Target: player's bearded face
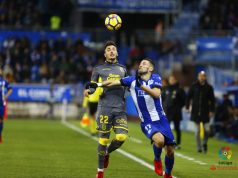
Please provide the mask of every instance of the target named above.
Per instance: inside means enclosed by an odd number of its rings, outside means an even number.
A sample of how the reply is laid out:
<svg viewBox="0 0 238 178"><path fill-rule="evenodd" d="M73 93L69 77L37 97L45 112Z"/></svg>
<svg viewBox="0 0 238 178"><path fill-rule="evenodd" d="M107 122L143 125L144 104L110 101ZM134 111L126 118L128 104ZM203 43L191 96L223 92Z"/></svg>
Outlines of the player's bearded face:
<svg viewBox="0 0 238 178"><path fill-rule="evenodd" d="M111 63L115 63L117 60L118 53L117 52L117 48L115 46L111 45L109 46L107 46L105 50L104 56L105 56L107 62Z"/></svg>
<svg viewBox="0 0 238 178"><path fill-rule="evenodd" d="M151 67L149 62L145 60L141 61L141 63L139 65L138 72L140 75L147 74L149 71L150 67Z"/></svg>

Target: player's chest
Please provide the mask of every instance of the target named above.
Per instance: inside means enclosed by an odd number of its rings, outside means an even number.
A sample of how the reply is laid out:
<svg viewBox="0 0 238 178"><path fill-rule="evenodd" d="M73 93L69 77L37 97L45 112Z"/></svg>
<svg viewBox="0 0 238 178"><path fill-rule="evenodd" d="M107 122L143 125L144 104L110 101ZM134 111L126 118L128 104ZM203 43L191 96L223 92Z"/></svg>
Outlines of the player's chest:
<svg viewBox="0 0 238 178"><path fill-rule="evenodd" d="M123 68L121 67L104 67L106 68L102 68L99 72L99 76L104 80L119 80L125 76L125 72Z"/></svg>

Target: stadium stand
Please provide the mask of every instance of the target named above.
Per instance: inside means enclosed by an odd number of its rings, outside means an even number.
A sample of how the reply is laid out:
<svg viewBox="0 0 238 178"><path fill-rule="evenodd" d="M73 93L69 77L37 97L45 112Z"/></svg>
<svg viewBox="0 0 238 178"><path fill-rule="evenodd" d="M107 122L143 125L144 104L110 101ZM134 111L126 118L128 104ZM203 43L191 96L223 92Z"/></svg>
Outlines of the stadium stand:
<svg viewBox="0 0 238 178"><path fill-rule="evenodd" d="M197 72L199 68L205 68L208 72L208 77L216 88L225 92L230 89L224 89L224 86L233 85L237 86L238 73L233 71L237 70L238 62L236 33L238 24L237 4L234 0L230 0L224 5L223 1L210 0L194 1L183 0L181 10L170 14L149 14L141 12L136 14L126 12L122 13L123 25L121 31L111 33L105 30L103 23L106 13L101 13L101 11L92 12L72 1L66 1L59 3L59 0L54 0L50 1L40 0L29 1L23 0L2 0L0 3L0 25L1 29L0 46L1 50L0 55L0 62L8 79L12 82L30 84L30 83L45 84L49 83L83 85L90 78L92 67L103 62L102 46L101 45L104 41L110 38L118 42L119 46L119 59L120 63L125 64L130 74L134 74L138 61L142 58L147 56L153 59L156 65L156 69L165 77L171 73L176 74L181 85L186 88L194 81ZM51 22L53 16L58 16L60 19L60 25L56 31L50 31L52 26ZM232 91L234 107L238 107L237 101L238 99L237 90ZM233 67L227 71L219 72L221 67L233 65ZM145 24L143 23L147 16L151 16L153 20ZM160 23L159 38L156 38L156 27ZM135 21L135 27L131 24L136 16L140 17L141 21ZM78 97L80 94L75 90L74 94ZM77 15L78 19L72 16L73 13ZM78 30L81 32L73 32ZM214 80L214 75L217 76Z"/></svg>
<svg viewBox="0 0 238 178"><path fill-rule="evenodd" d="M183 118L181 122L182 137L181 148L175 151L175 165L171 177L237 177L238 163L238 157L236 153L238 149L238 20L238 0L67 0L0 0L0 65L3 69L5 77L9 82L13 92L6 101L2 96L4 106L4 131L0 141L0 177L22 177L26 178L39 177L95 177L97 160L96 147L97 136L90 134L89 128L90 122L87 113L88 106L83 104L83 95L86 84L90 79L93 67L105 62L104 53L104 45L107 40L115 41L117 45L119 63L125 65L129 75L135 75L138 67L138 62L145 57L151 58L155 65L155 70L162 78L163 89L169 86L168 77L172 75L176 77L181 87L188 93L188 89L197 78L197 74L202 71L206 73L208 82L214 87L216 102L214 117L210 118L209 124L199 123L200 137L204 137L203 127L210 130L209 134L208 151L203 154L196 152L193 133L196 128L190 117L190 110L182 109ZM149 140L141 133L138 114L129 90L126 89L125 99L129 133L126 145L111 157L109 169L105 170L105 177L119 178L123 177L150 178L157 176L154 172L152 148ZM122 25L119 30L109 31L105 26L105 17L114 12L122 18ZM108 116L103 114L99 122L102 122L102 131L106 126ZM145 127L150 132L151 124ZM177 92L173 92L171 99L173 99ZM123 122L119 117L115 122ZM171 128L175 130L175 125L171 123ZM139 91L142 96L148 94ZM167 166L163 165L165 172ZM4 87L3 81L0 85Z"/></svg>
<svg viewBox="0 0 238 178"><path fill-rule="evenodd" d="M26 28L35 29L41 29L46 27L50 27L50 20L52 16L59 16L62 20L61 28L69 25L69 18L72 11L73 5L70 1L65 1L53 0L49 1L41 0L30 0L32 1L24 0L1 0L0 3L0 27L2 28L6 28L11 27L19 29L28 29Z"/></svg>

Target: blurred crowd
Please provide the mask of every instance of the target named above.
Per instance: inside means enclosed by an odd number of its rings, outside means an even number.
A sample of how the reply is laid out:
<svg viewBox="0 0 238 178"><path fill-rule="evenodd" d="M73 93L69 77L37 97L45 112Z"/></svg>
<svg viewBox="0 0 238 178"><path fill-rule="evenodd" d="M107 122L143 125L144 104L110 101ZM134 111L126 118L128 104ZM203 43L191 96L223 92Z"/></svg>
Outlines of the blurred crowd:
<svg viewBox="0 0 238 178"><path fill-rule="evenodd" d="M26 37L12 37L4 40L0 50L0 64L4 71L9 82L26 83L56 83L63 84L85 82L89 81L93 67L104 62L103 49L97 50L87 47L80 39L63 39L49 40L43 39L36 44ZM26 29L41 30L51 28L56 22L57 28L69 27L70 16L74 7L71 0L64 1L60 0L0 0L0 28L3 29ZM171 53L174 63L178 57L181 63L181 53L186 53L185 48L178 39L166 40L161 37L164 29L161 21L156 27L157 36L142 33L128 34L129 42L133 41L127 55L123 56L124 63L130 75L135 74L139 60L145 57L162 60L166 62L170 61ZM212 30L216 29L218 33L215 35L222 35L225 30L238 30L238 3L234 0L227 0L225 4L223 0L210 0L200 19L200 29L207 30ZM228 95L224 94L223 100L217 102L213 125L214 133L217 136L223 136L238 139L238 132L233 132L238 130L238 110L229 99ZM199 7L196 0L184 0L184 4L191 3L191 8ZM183 67L184 74L181 78L185 81L189 81L187 77L191 77ZM235 80L231 85L238 85L238 80ZM136 37L131 38L132 35Z"/></svg>
<svg viewBox="0 0 238 178"><path fill-rule="evenodd" d="M28 38L9 38L4 41L1 51L0 56L0 61L3 67L4 73L8 75L8 79L10 77L11 82L38 83L45 83L49 82L60 83L75 83L79 81L88 81L91 74L92 67L101 61L97 56L97 53L84 46L81 40L72 41L71 39L65 40L60 39L54 40L41 40L35 47Z"/></svg>
<svg viewBox="0 0 238 178"><path fill-rule="evenodd" d="M237 133L238 127L238 108L234 106L230 98L229 99L229 94L224 94L222 99L221 101L217 101L217 104L214 118L213 127L215 136L220 137L225 137L234 139L238 139L238 131Z"/></svg>
<svg viewBox="0 0 238 178"><path fill-rule="evenodd" d="M215 30L219 31L220 30L222 36L222 30L237 30L238 28L238 13L237 8L238 10L238 4L236 0L228 0L224 2L223 0L210 0L207 7L206 8L203 15L201 16L200 21L200 29L209 30Z"/></svg>
<svg viewBox="0 0 238 178"><path fill-rule="evenodd" d="M27 37L13 37L13 36L4 40L1 46L0 59L0 63L4 69L4 73L10 77L10 82L27 83L46 83L50 81L57 83L72 83L83 82L89 81L92 69L96 65L104 62L103 48L95 49L94 48L85 46L81 40L60 38L53 40L43 40L43 39L36 44ZM165 41L159 43L155 46L148 46L140 44L130 48L125 47L128 51L124 55L120 53L122 59L121 63L125 64L130 74L134 74L139 61L145 57L149 57L153 59L157 59L160 58L161 60L169 54L173 53L175 55L178 53L180 44L176 42Z"/></svg>
<svg viewBox="0 0 238 178"><path fill-rule="evenodd" d="M215 137L233 142L233 141L238 140L238 107L234 105L234 101L230 98L234 97L234 93L229 92L222 95L222 98L218 97L215 100L215 107L214 114L209 121L210 128L209 130L209 134L211 137L215 136ZM182 87L181 83L175 78L179 78L173 74L167 78L164 77L162 81L163 85L162 94L163 103L163 107L166 113L169 120L174 122L174 126L178 137L178 132L181 136L179 125L179 122L182 120L181 115L182 109L184 105L184 98L188 98L188 92L185 92L187 94L181 94L183 89L186 91L186 87ZM196 92L200 90L199 95L203 92L201 88L197 88ZM204 100L208 100L207 96ZM172 115L174 117L169 117ZM178 141L179 140L177 136Z"/></svg>
<svg viewBox="0 0 238 178"><path fill-rule="evenodd" d="M68 25L68 24L72 8L73 8L71 1L51 0L50 1L46 0L0 0L0 28L5 28L9 27L25 29L25 28L38 29L44 27L50 27L51 21L53 16L58 16L62 24L59 26L64 27Z"/></svg>

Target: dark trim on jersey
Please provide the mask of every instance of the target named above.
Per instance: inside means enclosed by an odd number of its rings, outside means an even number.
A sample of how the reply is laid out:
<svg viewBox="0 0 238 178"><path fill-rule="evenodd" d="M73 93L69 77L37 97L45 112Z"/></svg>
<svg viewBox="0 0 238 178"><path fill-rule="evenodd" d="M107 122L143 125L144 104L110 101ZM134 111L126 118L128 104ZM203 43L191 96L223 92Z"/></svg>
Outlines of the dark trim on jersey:
<svg viewBox="0 0 238 178"><path fill-rule="evenodd" d="M103 64L99 64L95 66L94 67L94 68L105 65L105 64L114 65L112 64L117 65L123 67L125 70L126 72L126 66L117 62L116 63L112 63L104 62Z"/></svg>
<svg viewBox="0 0 238 178"><path fill-rule="evenodd" d="M118 62L117 58L116 60L117 61L113 63L106 61L105 62L105 63L110 64L117 64Z"/></svg>

